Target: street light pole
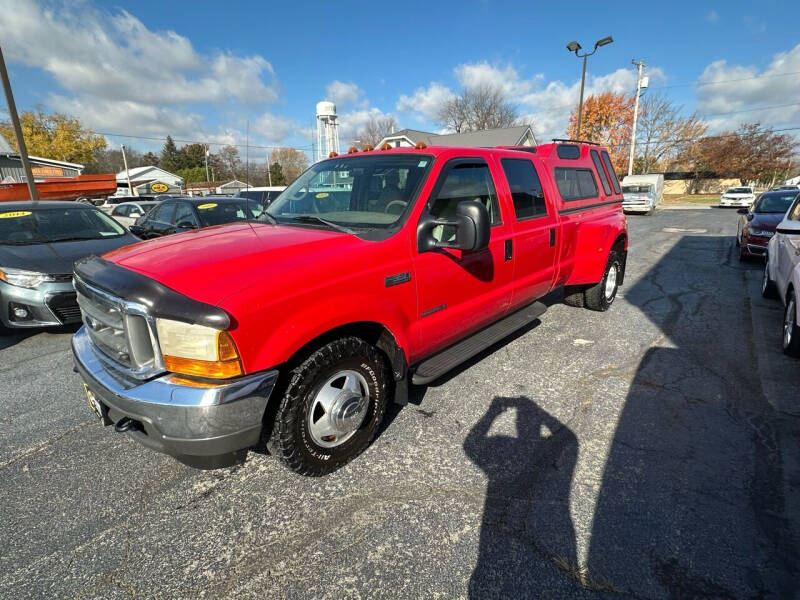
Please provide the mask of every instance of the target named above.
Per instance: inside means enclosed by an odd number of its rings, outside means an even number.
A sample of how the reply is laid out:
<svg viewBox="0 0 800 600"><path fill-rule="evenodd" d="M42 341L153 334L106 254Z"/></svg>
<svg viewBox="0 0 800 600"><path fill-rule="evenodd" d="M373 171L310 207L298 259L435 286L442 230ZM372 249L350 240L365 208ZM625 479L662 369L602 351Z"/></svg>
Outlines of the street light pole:
<svg viewBox="0 0 800 600"><path fill-rule="evenodd" d="M15 135L22 164L25 174L31 201L38 201L39 199L28 156L26 145L23 136L11 88L10 81L2 53L2 49L0 49L0 76L5 94L10 118Z"/></svg>
<svg viewBox="0 0 800 600"><path fill-rule="evenodd" d="M613 39L610 35L595 42L594 48L591 52L579 53L582 48L578 42L574 41L567 44L567 51L574 52L576 56L583 59L580 98L577 119L577 128L575 133L576 137L580 139L581 135L582 109L584 95L585 79L587 63L587 58L596 52L599 47L612 43Z"/></svg>
<svg viewBox="0 0 800 600"><path fill-rule="evenodd" d="M638 107L640 95L640 91L642 86L642 70L645 63L641 61L632 60L632 64L636 65L638 69L637 80L637 86L635 98L634 112L633 119L631 137L631 144L628 168L628 175L632 175L634 157L637 121L638 117Z"/></svg>

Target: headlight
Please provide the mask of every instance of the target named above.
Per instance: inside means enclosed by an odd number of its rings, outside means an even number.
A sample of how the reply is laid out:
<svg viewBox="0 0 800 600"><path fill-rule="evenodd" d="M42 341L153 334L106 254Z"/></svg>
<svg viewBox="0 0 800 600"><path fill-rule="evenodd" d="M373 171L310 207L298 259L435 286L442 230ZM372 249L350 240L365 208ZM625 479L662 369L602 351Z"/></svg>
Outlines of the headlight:
<svg viewBox="0 0 800 600"><path fill-rule="evenodd" d="M749 228L749 233L750 235L766 237L771 237L774 233L770 231L753 228Z"/></svg>
<svg viewBox="0 0 800 600"><path fill-rule="evenodd" d="M211 378L228 378L241 375L243 371L237 349L233 340L227 332L200 325L190 324L167 319L157 318L156 323L160 346L166 370L176 373Z"/></svg>
<svg viewBox="0 0 800 600"><path fill-rule="evenodd" d="M1 279L12 285L31 289L36 288L42 283L55 280L53 276L47 274L19 269L0 267L0 279Z"/></svg>

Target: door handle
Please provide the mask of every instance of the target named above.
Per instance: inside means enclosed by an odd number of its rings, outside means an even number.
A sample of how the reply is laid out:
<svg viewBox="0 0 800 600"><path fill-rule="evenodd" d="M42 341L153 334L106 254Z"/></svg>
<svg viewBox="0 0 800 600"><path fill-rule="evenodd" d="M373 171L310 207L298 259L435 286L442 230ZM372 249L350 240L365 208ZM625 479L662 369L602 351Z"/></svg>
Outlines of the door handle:
<svg viewBox="0 0 800 600"><path fill-rule="evenodd" d="M513 254L513 250L512 239L506 239L505 242L505 261L510 261L512 258Z"/></svg>
<svg viewBox="0 0 800 600"><path fill-rule="evenodd" d="M556 232L555 228L550 228L549 233L550 237L549 242L550 247L553 247L555 244Z"/></svg>

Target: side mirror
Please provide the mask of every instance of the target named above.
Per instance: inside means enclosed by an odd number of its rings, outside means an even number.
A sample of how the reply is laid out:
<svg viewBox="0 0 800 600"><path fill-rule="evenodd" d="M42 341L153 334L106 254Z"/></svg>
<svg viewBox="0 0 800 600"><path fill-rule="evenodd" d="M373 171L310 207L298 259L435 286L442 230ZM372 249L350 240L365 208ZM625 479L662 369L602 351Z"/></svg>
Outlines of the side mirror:
<svg viewBox="0 0 800 600"><path fill-rule="evenodd" d="M129 231L133 234L139 236L143 235L145 230L142 226L133 224L129 227Z"/></svg>
<svg viewBox="0 0 800 600"><path fill-rule="evenodd" d="M737 210L737 214L741 214L744 215L748 214L749 210L748 208L740 208Z"/></svg>
<svg viewBox="0 0 800 600"><path fill-rule="evenodd" d="M778 225L776 229L777 233L793 235L800 235L800 221L795 220L783 219Z"/></svg>
<svg viewBox="0 0 800 600"><path fill-rule="evenodd" d="M488 246L490 235L490 219L486 206L479 201L462 201L457 205L456 218L452 220L436 219L428 215L421 220L417 228L418 246L419 252L424 252L439 248L453 248L465 251L475 251L483 249ZM456 228L455 242L450 242L437 241L433 235L433 229L438 226L447 226Z"/></svg>

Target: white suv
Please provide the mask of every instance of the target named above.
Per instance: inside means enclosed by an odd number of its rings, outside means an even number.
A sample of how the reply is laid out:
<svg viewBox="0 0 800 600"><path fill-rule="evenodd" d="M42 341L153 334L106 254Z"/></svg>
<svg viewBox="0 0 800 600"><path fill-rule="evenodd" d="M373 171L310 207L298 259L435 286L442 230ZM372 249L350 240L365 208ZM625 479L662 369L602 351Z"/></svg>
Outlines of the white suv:
<svg viewBox="0 0 800 600"><path fill-rule="evenodd" d="M754 203L755 199L754 191L752 187L744 186L742 187L738 187L728 188L720 197L720 206L727 207L749 207Z"/></svg>
<svg viewBox="0 0 800 600"><path fill-rule="evenodd" d="M783 323L782 347L785 353L800 358L800 195L798 195L782 220L777 226L776 233L769 241L767 251L767 260L763 277L762 292L763 297L777 297L783 301L785 308Z"/></svg>

